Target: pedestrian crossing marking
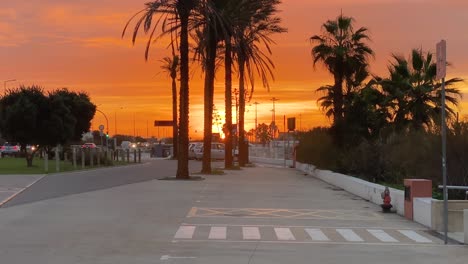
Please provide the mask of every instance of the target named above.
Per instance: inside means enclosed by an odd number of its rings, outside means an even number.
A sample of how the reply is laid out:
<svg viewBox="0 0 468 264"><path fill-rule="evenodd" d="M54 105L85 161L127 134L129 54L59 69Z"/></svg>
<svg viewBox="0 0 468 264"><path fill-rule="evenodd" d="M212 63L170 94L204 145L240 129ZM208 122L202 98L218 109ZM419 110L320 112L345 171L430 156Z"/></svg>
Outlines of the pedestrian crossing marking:
<svg viewBox="0 0 468 264"><path fill-rule="evenodd" d="M280 240L288 240L286 241L296 240L294 236L289 228L274 228L274 230L279 241Z"/></svg>
<svg viewBox="0 0 468 264"><path fill-rule="evenodd" d="M407 237L412 240L416 242L423 243L432 243L432 240L430 240L427 238L422 236L414 231L410 230L398 230L399 232Z"/></svg>
<svg viewBox="0 0 468 264"><path fill-rule="evenodd" d="M231 225L185 224L179 227L174 237L174 241L206 241L229 242L251 242L256 241L261 242L282 243L307 243L372 244L401 245L434 244L442 244L441 240L428 234L424 234L422 230L387 229L354 227L325 227L289 226L237 225Z"/></svg>
<svg viewBox="0 0 468 264"><path fill-rule="evenodd" d="M226 239L227 229L226 227L211 227L211 228L208 239L221 239L225 240Z"/></svg>
<svg viewBox="0 0 468 264"><path fill-rule="evenodd" d="M175 236L176 239L190 239L192 238L195 231L196 226L181 226L176 233Z"/></svg>
<svg viewBox="0 0 468 264"><path fill-rule="evenodd" d="M364 240L352 230L350 229L336 229L337 232L346 240L352 242L363 242Z"/></svg>
<svg viewBox="0 0 468 264"><path fill-rule="evenodd" d="M399 242L398 240L388 234L383 230L371 229L367 229L368 232L378 239L383 242Z"/></svg>
<svg viewBox="0 0 468 264"><path fill-rule="evenodd" d="M248 240L260 240L261 238L260 232L258 227L242 227L243 235L243 239Z"/></svg>
<svg viewBox="0 0 468 264"><path fill-rule="evenodd" d="M312 240L317 241L327 241L331 240L319 229L307 228L305 230L311 238Z"/></svg>

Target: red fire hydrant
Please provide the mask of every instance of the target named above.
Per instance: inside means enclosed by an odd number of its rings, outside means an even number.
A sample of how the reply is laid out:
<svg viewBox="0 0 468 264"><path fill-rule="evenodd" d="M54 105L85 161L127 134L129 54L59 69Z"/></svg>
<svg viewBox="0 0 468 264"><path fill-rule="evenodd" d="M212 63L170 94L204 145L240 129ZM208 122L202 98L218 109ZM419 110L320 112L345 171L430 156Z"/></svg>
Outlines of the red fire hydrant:
<svg viewBox="0 0 468 264"><path fill-rule="evenodd" d="M386 187L384 191L384 192L381 193L381 196L383 200L383 204L381 204L381 208L382 207L384 213L388 213L393 206L392 207L391 201L390 192L388 187Z"/></svg>

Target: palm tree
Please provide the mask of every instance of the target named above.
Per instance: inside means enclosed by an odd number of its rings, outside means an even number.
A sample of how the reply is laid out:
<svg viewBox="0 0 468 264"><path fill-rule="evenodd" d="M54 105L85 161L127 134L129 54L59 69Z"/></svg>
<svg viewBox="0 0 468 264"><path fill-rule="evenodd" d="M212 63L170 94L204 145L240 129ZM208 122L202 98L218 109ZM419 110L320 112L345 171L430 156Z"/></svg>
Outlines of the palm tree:
<svg viewBox="0 0 468 264"><path fill-rule="evenodd" d="M146 46L145 59L148 60L150 46L158 37L154 35L159 28L162 34L170 34L173 39L172 43L176 42L180 43L178 47L180 54L180 83L179 132L178 163L176 178L181 179L187 179L190 177L188 167L189 119L189 30L190 20L199 4L201 0L157 0L145 4L145 8L133 15L127 23L123 31L122 36L124 36L129 25L132 21L136 20L132 36L132 42L135 43L142 24L144 33L149 33L149 37Z"/></svg>
<svg viewBox="0 0 468 264"><path fill-rule="evenodd" d="M286 29L280 26L281 18L274 16L278 13L277 6L282 2L279 0L270 0L250 1L244 0L243 2L245 9L238 9L238 15L239 19L234 29L235 52L237 59L237 65L239 73L239 130L239 165L243 167L248 160L247 153L247 146L245 143L245 130L244 125L245 121L246 89L246 82L248 79L251 87L250 98L254 92L255 74L260 77L264 86L269 90L269 78L274 79L273 72L274 64L269 57L272 53L270 46L275 43L271 38L271 34L286 32ZM260 43L265 47L266 52L261 49Z"/></svg>
<svg viewBox="0 0 468 264"><path fill-rule="evenodd" d="M433 60L433 54L429 52L425 53L420 49L413 49L408 60L401 56L393 55L394 62L389 67L390 77L380 80L383 90L389 99L389 106L392 110L393 116L393 121L396 128L400 130L409 127L416 130L427 128L434 124L437 124L442 109L441 102L441 83L436 80L436 64ZM453 78L446 81L446 97L447 103L445 109L449 118L453 118L455 115L454 107L458 106L458 100L461 96L460 91L452 86L464 80L457 78Z"/></svg>
<svg viewBox="0 0 468 264"><path fill-rule="evenodd" d="M322 33L319 35L315 35L310 38L311 42L316 44L312 49L312 54L314 66L320 61L334 77L333 94L332 105L333 103L333 110L331 113L333 116L333 125L337 131L336 140L340 143L340 138L342 134L344 114L343 110L344 102L343 84L346 80L346 77L351 75L363 65L367 65L368 57L373 55L373 50L362 41L370 39L367 33L367 28L362 27L354 32L353 26L354 18L341 15L335 20L329 20L322 25Z"/></svg>
<svg viewBox="0 0 468 264"><path fill-rule="evenodd" d="M214 83L217 66L216 61L219 49L218 44L225 38L227 29L228 28L226 20L221 14L221 10L226 7L229 1L219 0L206 0L208 1L203 1L202 10L199 21L202 21L197 25L198 29L195 36L197 43L195 50L202 63L202 68L205 72L204 89L204 146L211 146L212 138L213 115L214 93ZM211 147L205 147L203 152L202 167L202 173L211 173Z"/></svg>
<svg viewBox="0 0 468 264"><path fill-rule="evenodd" d="M178 128L177 121L178 123L177 112L177 86L176 82L177 74L179 67L179 58L177 55L173 55L173 57L167 57L163 58L161 68L171 77L172 81L172 108L173 116L173 157L177 159L178 137Z"/></svg>

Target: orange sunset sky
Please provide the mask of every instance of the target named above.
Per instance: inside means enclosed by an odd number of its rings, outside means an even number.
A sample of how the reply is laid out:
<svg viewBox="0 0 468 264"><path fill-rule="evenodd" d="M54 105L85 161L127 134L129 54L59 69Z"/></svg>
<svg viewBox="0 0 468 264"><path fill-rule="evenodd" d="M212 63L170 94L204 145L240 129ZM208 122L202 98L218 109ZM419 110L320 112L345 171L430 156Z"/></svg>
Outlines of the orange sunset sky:
<svg viewBox="0 0 468 264"><path fill-rule="evenodd" d="M154 120L166 120L171 118L171 95L169 78L161 73L159 60L168 54L165 43L153 45L148 63L144 59L144 38L139 39L136 46L132 46L129 36L121 40L120 34L128 18L142 7L146 1L134 0L0 0L0 82L14 78L18 81L5 83L10 88L20 85L38 84L48 90L64 87L89 93L93 102L109 117L109 134L136 134L142 136L170 136L170 128L158 129L152 126ZM435 52L435 44L441 39L447 40L447 57L452 65L448 70L448 77L460 77L468 79L468 1L457 0L282 0L280 15L289 32L275 37L277 45L273 47L273 59L276 65L274 81L269 92L258 84L251 103L258 101L258 123L271 123L272 96L280 99L276 105L277 122L282 130L282 118L297 116L297 128L305 129L329 123L317 106L315 89L325 84L331 84L334 80L320 65L314 70L310 54L311 46L307 38L320 32L321 24L328 19L334 19L342 10L345 15L355 17L355 27L365 26L369 28L376 57L371 62L371 72L385 77L391 53L408 55L412 48L421 48ZM201 137L203 126L202 72L194 64L192 71L190 102L190 131L192 138ZM224 115L223 76L220 72L216 81L215 104L220 114ZM255 106L248 106L246 116L247 130L255 126ZM97 112L92 124L92 130L105 123L103 116ZM468 114L468 97L464 96L459 110L463 115ZM468 90L465 82L459 87L465 96Z"/></svg>

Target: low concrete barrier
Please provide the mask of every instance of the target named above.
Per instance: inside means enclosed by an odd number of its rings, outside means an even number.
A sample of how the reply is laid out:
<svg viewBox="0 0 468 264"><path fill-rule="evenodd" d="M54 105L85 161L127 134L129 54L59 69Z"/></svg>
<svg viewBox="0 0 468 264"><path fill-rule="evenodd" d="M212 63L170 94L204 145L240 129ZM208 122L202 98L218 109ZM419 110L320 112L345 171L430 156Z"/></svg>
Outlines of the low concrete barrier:
<svg viewBox="0 0 468 264"><path fill-rule="evenodd" d="M296 168L304 172L314 176L326 182L343 189L375 204L382 204L381 194L384 190L385 186L368 182L357 178L330 171L316 169L314 165L296 162ZM399 215L404 215L404 192L400 190L389 188L391 195L393 208L396 210Z"/></svg>
<svg viewBox="0 0 468 264"><path fill-rule="evenodd" d="M270 158L258 157L249 156L249 160L252 162L257 163L269 164L273 165L284 166L285 162L284 159L274 159ZM293 161L291 160L286 160L286 166L288 167L293 166Z"/></svg>
<svg viewBox="0 0 468 264"><path fill-rule="evenodd" d="M464 212L464 244L468 245L468 209L465 209Z"/></svg>
<svg viewBox="0 0 468 264"><path fill-rule="evenodd" d="M432 198L414 198L413 203L413 220L429 228L432 228Z"/></svg>
<svg viewBox="0 0 468 264"><path fill-rule="evenodd" d="M466 221L466 217L464 217L464 211L468 210L468 201L464 200L448 200L448 232L464 232L464 226ZM443 224L444 226L443 217L443 200L438 200L432 199L432 220L431 218L432 225L432 229L440 232L443 231Z"/></svg>

